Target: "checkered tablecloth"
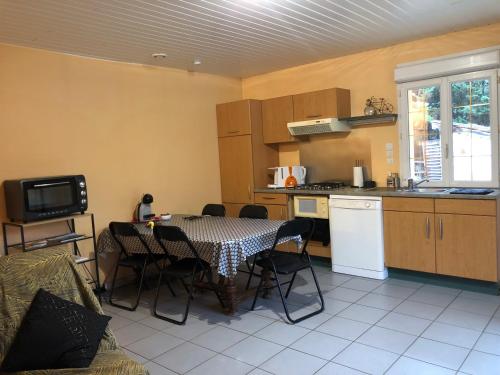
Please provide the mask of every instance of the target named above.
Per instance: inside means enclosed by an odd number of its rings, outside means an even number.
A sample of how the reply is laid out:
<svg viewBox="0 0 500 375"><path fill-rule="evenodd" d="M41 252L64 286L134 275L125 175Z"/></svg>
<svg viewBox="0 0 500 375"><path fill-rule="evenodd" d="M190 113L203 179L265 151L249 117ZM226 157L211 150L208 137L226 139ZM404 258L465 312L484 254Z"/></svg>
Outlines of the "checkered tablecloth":
<svg viewBox="0 0 500 375"><path fill-rule="evenodd" d="M172 220L156 223L156 225L171 225L180 227L187 235L197 250L200 257L215 267L220 275L228 277L235 277L238 267L246 258L271 247L274 241L278 229L283 221L272 220L206 216L193 220L185 220L186 215L173 215ZM99 236L97 244L97 249L99 253L119 251L119 246L111 235L109 229L105 229ZM142 224L136 224L137 228L154 253L164 253L154 238L153 231ZM191 252L183 243L169 244L168 248L172 255L182 258L191 256ZM126 244L127 251L138 253L143 253L146 249L136 240L130 238ZM282 241L286 242L292 240L300 243L301 238L299 236Z"/></svg>

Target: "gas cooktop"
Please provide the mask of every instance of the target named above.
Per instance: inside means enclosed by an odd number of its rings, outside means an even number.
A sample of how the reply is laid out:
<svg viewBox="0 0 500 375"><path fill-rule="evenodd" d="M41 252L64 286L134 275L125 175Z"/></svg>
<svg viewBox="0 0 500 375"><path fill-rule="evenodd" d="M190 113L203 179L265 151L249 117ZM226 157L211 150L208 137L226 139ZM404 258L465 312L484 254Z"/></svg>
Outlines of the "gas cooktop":
<svg viewBox="0 0 500 375"><path fill-rule="evenodd" d="M339 181L330 181L326 182L322 182L299 185L294 189L298 190L335 190L340 189L346 186L347 185L343 182Z"/></svg>

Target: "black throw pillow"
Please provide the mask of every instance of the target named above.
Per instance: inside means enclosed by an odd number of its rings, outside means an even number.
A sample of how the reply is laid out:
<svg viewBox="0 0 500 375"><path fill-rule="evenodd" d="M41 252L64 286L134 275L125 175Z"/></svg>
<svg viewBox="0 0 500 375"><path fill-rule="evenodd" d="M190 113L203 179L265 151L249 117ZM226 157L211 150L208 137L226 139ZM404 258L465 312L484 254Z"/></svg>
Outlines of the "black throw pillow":
<svg viewBox="0 0 500 375"><path fill-rule="evenodd" d="M13 342L2 364L1 370L7 372L47 369L72 368L81 368L88 367L94 358L103 335L111 317L99 314L83 306L60 298L40 288L32 302L24 318Z"/></svg>

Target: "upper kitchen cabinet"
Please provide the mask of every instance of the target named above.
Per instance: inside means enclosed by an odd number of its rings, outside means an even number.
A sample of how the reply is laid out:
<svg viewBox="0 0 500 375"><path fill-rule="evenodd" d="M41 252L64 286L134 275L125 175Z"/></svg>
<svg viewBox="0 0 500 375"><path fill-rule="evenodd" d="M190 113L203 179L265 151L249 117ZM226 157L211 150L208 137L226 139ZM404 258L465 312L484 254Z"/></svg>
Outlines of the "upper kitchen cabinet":
<svg viewBox="0 0 500 375"><path fill-rule="evenodd" d="M294 95L293 96L293 121L301 121L332 117L339 118L350 117L351 112L350 99L350 91L346 89L334 88Z"/></svg>
<svg viewBox="0 0 500 375"><path fill-rule="evenodd" d="M223 137L239 135L246 135L252 133L252 121L260 121L261 113L261 105L259 101L255 100L241 100L241 101L219 104L216 107L218 131L218 137ZM257 115L259 118L255 119Z"/></svg>
<svg viewBox="0 0 500 375"><path fill-rule="evenodd" d="M293 99L291 95L287 96L269 99L262 101L263 132L264 143L268 144L279 143L292 142L296 139L288 133L287 122L292 122L294 118L293 108Z"/></svg>

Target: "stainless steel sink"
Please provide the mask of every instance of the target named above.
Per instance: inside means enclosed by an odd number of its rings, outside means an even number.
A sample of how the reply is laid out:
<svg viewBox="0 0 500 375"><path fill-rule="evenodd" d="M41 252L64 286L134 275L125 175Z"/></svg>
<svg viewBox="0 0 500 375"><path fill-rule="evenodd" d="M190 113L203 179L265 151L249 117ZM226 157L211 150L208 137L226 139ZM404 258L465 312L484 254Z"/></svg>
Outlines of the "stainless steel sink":
<svg viewBox="0 0 500 375"><path fill-rule="evenodd" d="M407 193L412 194L410 193L427 194L445 194L449 193L450 189L448 188L416 188L412 190L405 189L403 188L404 189L399 189L396 191L403 193Z"/></svg>

